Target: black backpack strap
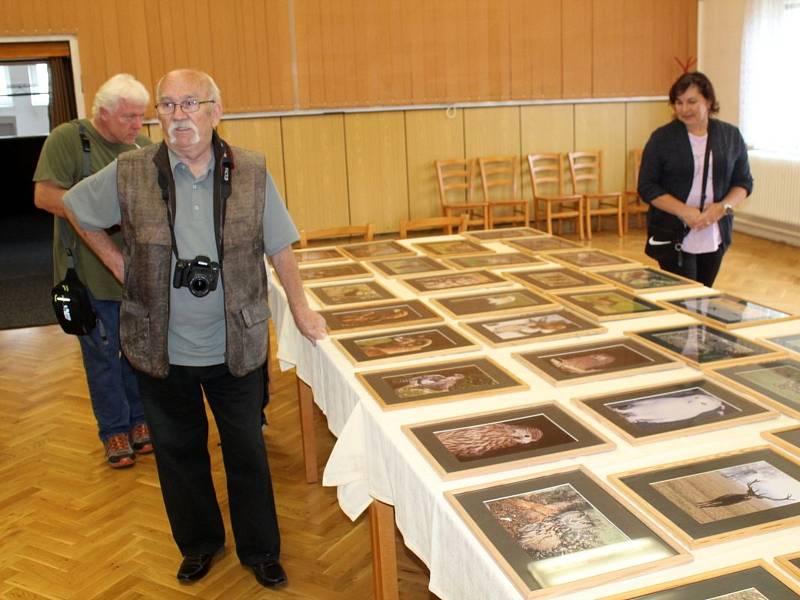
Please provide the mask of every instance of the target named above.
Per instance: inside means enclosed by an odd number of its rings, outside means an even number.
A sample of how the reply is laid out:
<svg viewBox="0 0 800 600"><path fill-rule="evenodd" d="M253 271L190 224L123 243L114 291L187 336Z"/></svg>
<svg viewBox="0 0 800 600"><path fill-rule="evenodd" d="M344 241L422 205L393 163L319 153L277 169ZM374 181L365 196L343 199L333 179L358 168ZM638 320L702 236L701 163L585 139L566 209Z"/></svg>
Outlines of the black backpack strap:
<svg viewBox="0 0 800 600"><path fill-rule="evenodd" d="M91 144L86 127L80 120L76 119L69 122L77 128L80 139L82 151L82 167L79 181L91 175ZM60 237L68 258L68 267L74 269L75 265L74 253L76 246L76 241L74 231L68 224L65 218L59 218Z"/></svg>

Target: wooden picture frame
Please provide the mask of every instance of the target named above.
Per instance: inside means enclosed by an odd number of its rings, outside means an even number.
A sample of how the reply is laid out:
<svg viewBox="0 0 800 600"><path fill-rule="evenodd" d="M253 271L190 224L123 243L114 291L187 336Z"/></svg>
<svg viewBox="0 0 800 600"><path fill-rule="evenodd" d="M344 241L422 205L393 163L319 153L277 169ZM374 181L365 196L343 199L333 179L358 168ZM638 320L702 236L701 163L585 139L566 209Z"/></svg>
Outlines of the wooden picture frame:
<svg viewBox="0 0 800 600"><path fill-rule="evenodd" d="M413 326L441 322L443 318L418 299L393 301L350 307L325 310L318 312L326 321L328 333L332 335L382 329L396 329L400 327Z"/></svg>
<svg viewBox="0 0 800 600"><path fill-rule="evenodd" d="M320 305L325 307L351 305L370 303L397 298L397 296L388 290L378 282L370 280L342 283L320 286L306 286L306 291L315 298Z"/></svg>
<svg viewBox="0 0 800 600"><path fill-rule="evenodd" d="M676 544L650 526L613 490L584 468L579 466L446 492L445 496L487 552L497 563L524 598L554 597L654 569L671 567L691 560L690 556Z"/></svg>
<svg viewBox="0 0 800 600"><path fill-rule="evenodd" d="M671 311L663 306L649 301L628 292L615 287L609 287L604 289L588 290L558 293L559 301L563 304L599 322L666 315Z"/></svg>
<svg viewBox="0 0 800 600"><path fill-rule="evenodd" d="M775 418L776 412L760 404L751 398L702 375L688 379L656 385L650 385L608 393L574 398L572 400L578 407L607 423L618 435L633 445L720 429Z"/></svg>
<svg viewBox="0 0 800 600"><path fill-rule="evenodd" d="M507 228L502 228L486 230L476 230L463 232L461 235L466 238L481 242L490 242L521 238L548 237L547 233L543 231L529 227L511 227Z"/></svg>
<svg viewBox="0 0 800 600"><path fill-rule="evenodd" d="M634 337L663 351L673 354L696 368L727 365L773 358L780 355L769 347L735 335L730 332L701 323L631 332L625 334Z"/></svg>
<svg viewBox="0 0 800 600"><path fill-rule="evenodd" d="M583 248L582 244L556 236L542 236L544 237L527 238L508 240L504 240L502 243L516 250L536 254L546 254L554 251L579 248Z"/></svg>
<svg viewBox="0 0 800 600"><path fill-rule="evenodd" d="M602 250L586 247L582 248L549 252L549 257L571 267L590 271L607 268L612 266L633 265L640 265L638 261L624 257Z"/></svg>
<svg viewBox="0 0 800 600"><path fill-rule="evenodd" d="M615 445L596 431L585 425L553 401L509 410L485 412L446 420L431 421L402 426L402 430L444 481L559 460L566 458L613 450Z"/></svg>
<svg viewBox="0 0 800 600"><path fill-rule="evenodd" d="M796 355L800 355L800 333L785 335L761 338L758 338L757 341L761 342L780 351L787 351Z"/></svg>
<svg viewBox="0 0 800 600"><path fill-rule="evenodd" d="M431 298L431 302L444 313L456 319L519 313L537 309L557 308L559 305L550 298L544 296L527 288L506 288L493 291L456 296L439 297Z"/></svg>
<svg viewBox="0 0 800 600"><path fill-rule="evenodd" d="M424 274L431 274L451 271L451 268L445 265L440 261L427 256L415 255L416 256L394 259L369 261L368 266L374 270L380 275L390 278L416 276L420 276Z"/></svg>
<svg viewBox="0 0 800 600"><path fill-rule="evenodd" d="M503 269L527 266L548 265L552 264L545 260L527 253L519 252L507 252L487 255L481 255L458 257L443 259L443 263L452 268L461 270L480 269Z"/></svg>
<svg viewBox="0 0 800 600"><path fill-rule="evenodd" d="M372 278L372 273L365 268L362 264L355 262L349 262L326 265L312 265L304 267L299 267L299 271L301 280L304 284L312 283L318 283L338 280L361 279Z"/></svg>
<svg viewBox="0 0 800 600"><path fill-rule="evenodd" d="M300 266L323 263L342 262L349 262L349 259L335 247L329 247L327 248L317 248L297 249L293 250L296 262Z"/></svg>
<svg viewBox="0 0 800 600"><path fill-rule="evenodd" d="M700 320L725 329L731 329L777 322L794 318L797 316L730 294L722 293L707 295L686 297L661 301L662 304L676 310L690 315Z"/></svg>
<svg viewBox="0 0 800 600"><path fill-rule="evenodd" d="M767 441L787 451L796 456L800 456L800 425L794 425L774 430L761 432L761 436Z"/></svg>
<svg viewBox="0 0 800 600"><path fill-rule="evenodd" d="M621 337L599 341L512 354L513 357L553 386L573 385L619 377L683 367L683 362L630 338Z"/></svg>
<svg viewBox="0 0 800 600"><path fill-rule="evenodd" d="M800 551L782 555L774 557L775 562L796 578L800 580ZM796 597L800 599L800 592L797 587L791 587L794 592L799 595Z"/></svg>
<svg viewBox="0 0 800 600"><path fill-rule="evenodd" d="M635 294L640 293L667 291L703 287L699 282L650 266L640 267L610 267L606 269L593 270L593 274L624 290Z"/></svg>
<svg viewBox="0 0 800 600"><path fill-rule="evenodd" d="M603 598L602 600L696 600L700 599L721 600L744 600L750 598L793 600L800 600L800 589L795 582L785 577L763 560L755 560L663 583L654 585L624 593ZM780 557L776 557L775 561L781 564Z"/></svg>
<svg viewBox="0 0 800 600"><path fill-rule="evenodd" d="M649 513L692 549L703 547L800 523L800 461L769 446L760 446L653 467L642 470L610 475L609 480L627 491Z"/></svg>
<svg viewBox="0 0 800 600"><path fill-rule="evenodd" d="M605 288L609 286L606 282L595 277L591 274L582 272L568 267L549 268L523 271L505 271L504 276L525 286L541 292L556 293Z"/></svg>
<svg viewBox="0 0 800 600"><path fill-rule="evenodd" d="M501 347L510 345L552 340L578 336L605 333L607 328L598 325L579 314L565 308L549 309L477 321L459 322L460 326L473 333L492 347Z"/></svg>
<svg viewBox="0 0 800 600"><path fill-rule="evenodd" d="M444 241L422 242L413 243L412 246L427 255L436 258L440 258L486 254L494 254L494 250L477 242L461 238L452 238Z"/></svg>
<svg viewBox="0 0 800 600"><path fill-rule="evenodd" d="M455 271L419 277L413 277L398 279L399 282L419 295L438 294L446 293L453 290L465 290L479 288L486 288L510 285L509 280L489 270L474 270L472 271Z"/></svg>
<svg viewBox="0 0 800 600"><path fill-rule="evenodd" d="M499 364L484 355L465 359L425 363L408 367L355 373L356 377L384 410L402 409L410 407L527 390L528 386Z"/></svg>
<svg viewBox="0 0 800 600"><path fill-rule="evenodd" d="M708 374L735 387L753 395L761 401L792 417L800 419L800 361L790 358L776 358L738 365L734 365L709 370Z"/></svg>
<svg viewBox="0 0 800 600"><path fill-rule="evenodd" d="M353 365L364 366L404 360L474 351L482 347L447 324L432 324L427 326L399 331L385 331L377 333L364 333L350 337L339 337L333 339L334 344L348 359Z"/></svg>
<svg viewBox="0 0 800 600"><path fill-rule="evenodd" d="M354 260L361 261L386 260L384 259L412 256L416 256L417 252L395 241L389 240L383 240L381 241L375 241L344 245L338 247L341 252Z"/></svg>

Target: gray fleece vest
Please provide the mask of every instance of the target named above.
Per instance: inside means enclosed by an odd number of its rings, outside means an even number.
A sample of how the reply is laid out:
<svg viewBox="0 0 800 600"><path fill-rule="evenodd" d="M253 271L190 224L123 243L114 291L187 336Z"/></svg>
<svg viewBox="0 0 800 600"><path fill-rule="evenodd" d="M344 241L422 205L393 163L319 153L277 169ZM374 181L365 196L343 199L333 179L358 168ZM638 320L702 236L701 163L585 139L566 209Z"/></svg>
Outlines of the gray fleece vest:
<svg viewBox="0 0 800 600"><path fill-rule="evenodd" d="M140 150L123 154L118 158L118 182L125 275L120 316L121 348L135 369L163 379L169 373L168 336L170 287L172 283L171 260L171 241L166 204L157 181L157 169L152 160L160 145L154 144ZM226 203L222 274L225 296L224 318L226 323L226 363L233 376L242 376L263 365L267 357L268 329L267 280L264 262L262 218L265 200L266 170L264 156L244 149L232 148L235 164L232 181L232 192Z"/></svg>

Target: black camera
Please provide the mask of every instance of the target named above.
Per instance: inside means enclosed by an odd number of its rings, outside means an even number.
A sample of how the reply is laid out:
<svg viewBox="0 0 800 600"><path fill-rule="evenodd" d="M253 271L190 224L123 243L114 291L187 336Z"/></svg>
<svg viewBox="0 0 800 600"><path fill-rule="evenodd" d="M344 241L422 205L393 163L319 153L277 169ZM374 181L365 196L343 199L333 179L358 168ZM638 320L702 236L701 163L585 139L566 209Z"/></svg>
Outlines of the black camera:
<svg viewBox="0 0 800 600"><path fill-rule="evenodd" d="M205 256L198 256L192 260L178 259L176 263L173 279L173 287L177 288L184 287L188 287L191 294L197 297L204 297L211 291L216 289L218 282L220 268L218 263L211 261L209 257Z"/></svg>

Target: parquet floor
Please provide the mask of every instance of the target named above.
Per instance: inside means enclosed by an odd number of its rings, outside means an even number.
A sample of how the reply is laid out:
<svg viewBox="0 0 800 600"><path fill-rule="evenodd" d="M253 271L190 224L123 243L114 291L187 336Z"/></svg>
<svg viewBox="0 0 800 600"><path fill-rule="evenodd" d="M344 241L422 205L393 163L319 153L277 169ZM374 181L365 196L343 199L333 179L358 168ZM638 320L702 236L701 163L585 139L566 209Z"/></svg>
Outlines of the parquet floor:
<svg viewBox="0 0 800 600"><path fill-rule="evenodd" d="M368 523L364 516L352 524L338 508L335 490L305 483L296 402L294 374L274 371L273 395L266 434L283 538L283 562L290 580L289 587L277 592L258 587L250 572L239 565L231 546L205 579L190 586L179 585L174 576L180 559L168 528L152 457L142 457L133 469L114 473L105 466L89 405L77 341L52 327L0 331L0 579L0 599L17 599L259 599L365 600L373 597ZM800 249L737 234L732 250L726 258L717 287L800 314ZM402 548L398 548L401 600L431 600L424 565ZM634 230L623 240L606 233L596 235L592 245L642 260L643 231ZM210 445L218 491L226 514L228 510L216 432L212 428ZM334 441L317 412L317 438L322 462L327 456Z"/></svg>

